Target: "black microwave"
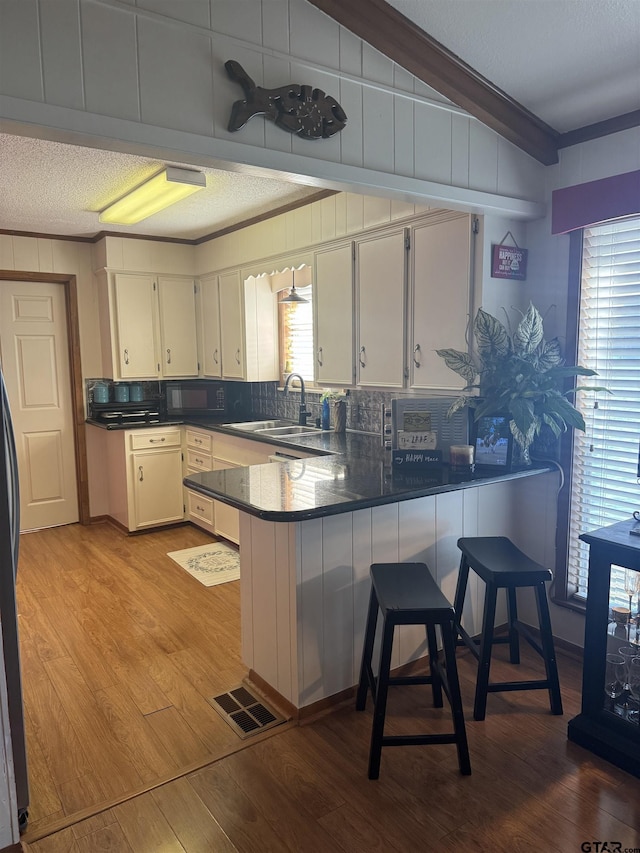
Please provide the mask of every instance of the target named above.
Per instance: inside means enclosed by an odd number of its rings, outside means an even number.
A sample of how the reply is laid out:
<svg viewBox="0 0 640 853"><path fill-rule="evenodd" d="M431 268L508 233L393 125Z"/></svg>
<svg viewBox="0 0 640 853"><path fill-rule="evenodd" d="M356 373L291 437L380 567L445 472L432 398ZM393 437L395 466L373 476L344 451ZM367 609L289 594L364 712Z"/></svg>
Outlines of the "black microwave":
<svg viewBox="0 0 640 853"><path fill-rule="evenodd" d="M226 399L224 383L207 380L179 380L165 382L166 415L168 419L177 418L209 418L221 421L226 413Z"/></svg>

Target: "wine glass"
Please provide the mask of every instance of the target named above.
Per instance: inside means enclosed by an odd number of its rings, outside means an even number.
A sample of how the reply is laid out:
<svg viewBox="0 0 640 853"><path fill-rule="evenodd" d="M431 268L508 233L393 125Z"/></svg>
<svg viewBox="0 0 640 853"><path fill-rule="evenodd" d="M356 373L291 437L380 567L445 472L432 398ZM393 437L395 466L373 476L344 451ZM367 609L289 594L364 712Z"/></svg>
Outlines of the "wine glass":
<svg viewBox="0 0 640 853"><path fill-rule="evenodd" d="M631 660L629 667L629 686L630 692L633 698L636 709L634 713L636 722L640 722L640 657L636 657Z"/></svg>
<svg viewBox="0 0 640 853"><path fill-rule="evenodd" d="M626 569L624 575L624 589L629 598L629 620L627 626L627 637L630 637L631 624L633 611L632 610L632 601L634 595L640 595L640 572Z"/></svg>
<svg viewBox="0 0 640 853"><path fill-rule="evenodd" d="M623 680L623 686L624 700L621 706L622 714L628 720L636 719L640 716L638 710L632 708L628 700L631 695L630 677L631 665L632 660L638 656L638 649L634 646L624 646L618 649L618 654L623 657L624 661L622 678Z"/></svg>
<svg viewBox="0 0 640 853"><path fill-rule="evenodd" d="M605 694L609 700L609 710L613 711L617 700L621 697L624 692L625 672L625 658L619 654L607 654L606 659L605 686L604 685Z"/></svg>

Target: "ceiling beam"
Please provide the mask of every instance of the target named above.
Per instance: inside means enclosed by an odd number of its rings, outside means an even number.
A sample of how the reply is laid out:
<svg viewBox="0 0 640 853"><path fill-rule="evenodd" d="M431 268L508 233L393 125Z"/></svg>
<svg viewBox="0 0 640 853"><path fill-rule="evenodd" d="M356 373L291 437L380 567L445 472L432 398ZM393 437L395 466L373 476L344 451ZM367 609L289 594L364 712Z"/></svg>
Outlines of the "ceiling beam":
<svg viewBox="0 0 640 853"><path fill-rule="evenodd" d="M479 74L384 0L309 0L309 2L422 81L543 164L552 165L558 162L558 143L559 133Z"/></svg>
<svg viewBox="0 0 640 853"><path fill-rule="evenodd" d="M563 148L568 147L625 130L640 126L640 110L636 110L631 112L624 114L573 130L560 134L558 141L558 147Z"/></svg>

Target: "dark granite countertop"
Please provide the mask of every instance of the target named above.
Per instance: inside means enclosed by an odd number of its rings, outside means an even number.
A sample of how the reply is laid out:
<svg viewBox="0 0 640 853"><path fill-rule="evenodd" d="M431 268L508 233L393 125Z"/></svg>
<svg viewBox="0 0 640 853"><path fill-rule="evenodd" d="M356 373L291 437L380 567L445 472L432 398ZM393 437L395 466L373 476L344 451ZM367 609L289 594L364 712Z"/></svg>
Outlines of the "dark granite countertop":
<svg viewBox="0 0 640 853"><path fill-rule="evenodd" d="M271 436L265 437L216 424L192 424L222 433L327 455L298 460L191 474L183 480L188 488L266 520L277 522L301 521L475 486L481 483L490 483L536 475L551 470L546 464L508 473L490 469L459 471L445 465L405 470L391 465L391 452L382 448L380 436L349 431L341 434L325 431L284 441Z"/></svg>

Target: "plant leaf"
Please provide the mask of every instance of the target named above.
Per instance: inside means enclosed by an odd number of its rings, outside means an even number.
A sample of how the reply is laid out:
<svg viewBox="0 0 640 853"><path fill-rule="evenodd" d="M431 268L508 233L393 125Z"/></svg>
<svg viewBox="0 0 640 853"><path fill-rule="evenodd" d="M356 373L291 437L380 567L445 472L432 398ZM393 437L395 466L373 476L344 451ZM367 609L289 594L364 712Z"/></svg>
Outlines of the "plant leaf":
<svg viewBox="0 0 640 853"><path fill-rule="evenodd" d="M557 415L562 421L566 425L572 426L582 431L586 431L586 426L583 417L564 396L558 394L549 396L546 402L546 410L553 416Z"/></svg>
<svg viewBox="0 0 640 853"><path fill-rule="evenodd" d="M593 376L598 375L596 371L591 369L580 366L559 366L553 367L548 371L550 375L557 379L561 379L576 376Z"/></svg>
<svg viewBox="0 0 640 853"><path fill-rule="evenodd" d="M513 338L514 349L517 354L525 357L533 354L543 339L544 333L542 317L536 308L530 303L526 313L518 325L514 333Z"/></svg>
<svg viewBox="0 0 640 853"><path fill-rule="evenodd" d="M497 355L504 356L508 354L510 349L510 340L506 327L491 314L479 309L474 320L473 329L478 353L483 359Z"/></svg>
<svg viewBox="0 0 640 853"><path fill-rule="evenodd" d="M515 397L510 400L509 406L509 410L515 424L522 434L527 436L533 425L535 430L536 417L534 410L534 406L531 400L519 397Z"/></svg>
<svg viewBox="0 0 640 853"><path fill-rule="evenodd" d="M545 424L550 427L555 437L557 438L561 435L562 431L561 427L553 417L545 413L542 415L542 419Z"/></svg>
<svg viewBox="0 0 640 853"><path fill-rule="evenodd" d="M562 360L560 344L557 338L547 342L543 340L540 354L538 360L538 366L541 371L546 371L561 364Z"/></svg>
<svg viewBox="0 0 640 853"><path fill-rule="evenodd" d="M464 378L468 383L472 383L477 375L477 370L469 354L464 352L449 348L436 350L437 354L444 359L446 366Z"/></svg>
<svg viewBox="0 0 640 853"><path fill-rule="evenodd" d="M469 398L465 396L460 396L452 403L447 412L447 417L450 418L458 411L463 408L467 406L469 402Z"/></svg>

